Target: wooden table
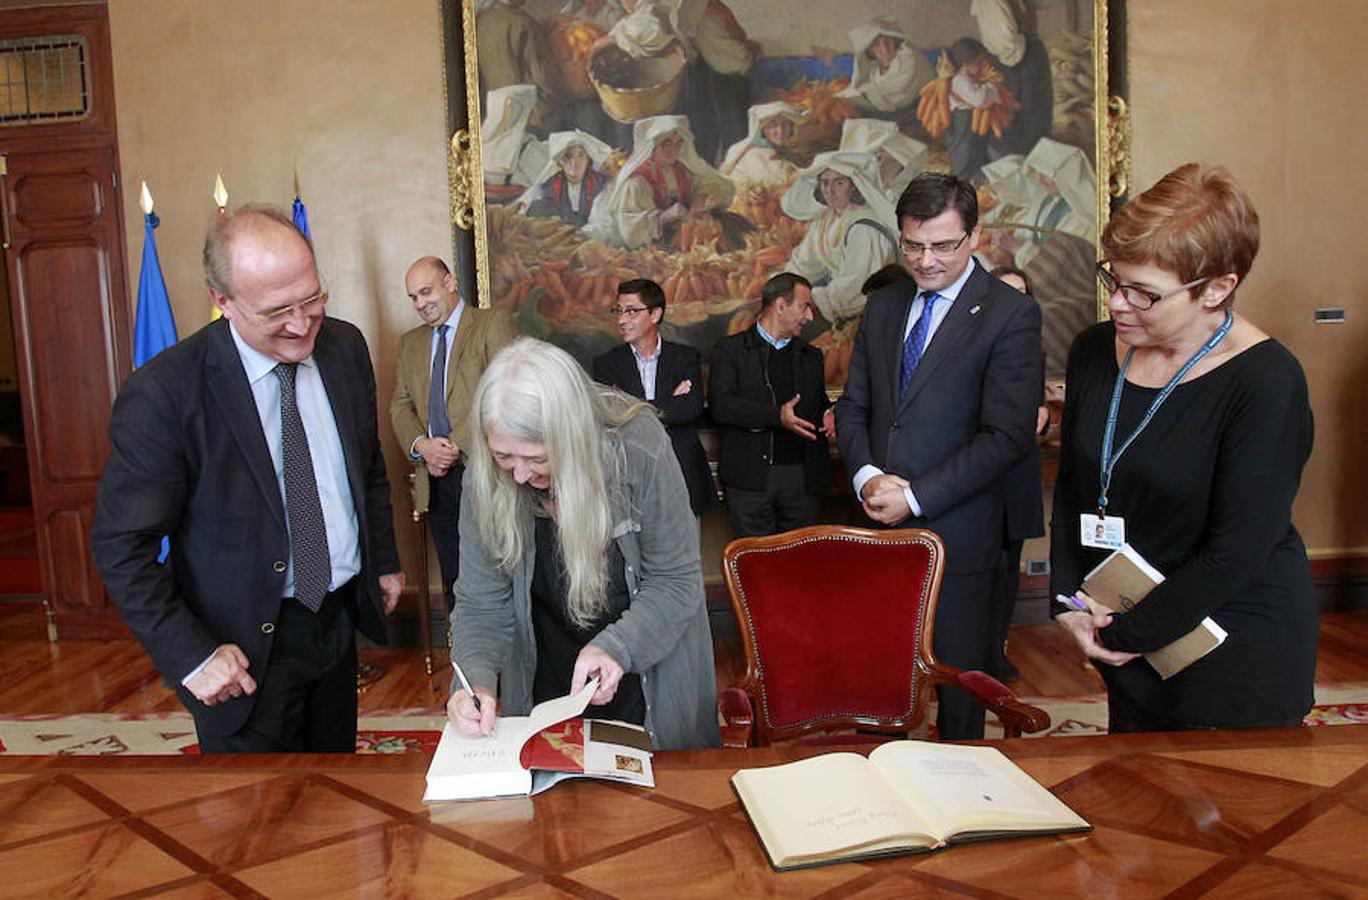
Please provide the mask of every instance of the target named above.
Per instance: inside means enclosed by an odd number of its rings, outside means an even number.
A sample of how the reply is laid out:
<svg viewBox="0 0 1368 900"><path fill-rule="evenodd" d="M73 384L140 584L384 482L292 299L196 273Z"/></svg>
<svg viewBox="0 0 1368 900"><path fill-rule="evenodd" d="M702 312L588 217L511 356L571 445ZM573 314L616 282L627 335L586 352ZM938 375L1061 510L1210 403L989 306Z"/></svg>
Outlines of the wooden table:
<svg viewBox="0 0 1368 900"><path fill-rule="evenodd" d="M996 744L1097 827L1090 835L1033 838L960 846L932 854L773 873L727 783L736 768L789 761L812 753L791 749L657 754L657 789L649 791L590 781L567 782L536 798L423 807L420 802L427 757L145 757L81 758L0 756L0 896L117 895L204 897L263 895L278 897L504 895L531 897L687 896L743 898L762 895L892 897L939 895L1088 897L1368 895L1368 870L1361 856L1368 831L1368 730L1368 725L1247 732L1217 732L1001 741Z"/></svg>

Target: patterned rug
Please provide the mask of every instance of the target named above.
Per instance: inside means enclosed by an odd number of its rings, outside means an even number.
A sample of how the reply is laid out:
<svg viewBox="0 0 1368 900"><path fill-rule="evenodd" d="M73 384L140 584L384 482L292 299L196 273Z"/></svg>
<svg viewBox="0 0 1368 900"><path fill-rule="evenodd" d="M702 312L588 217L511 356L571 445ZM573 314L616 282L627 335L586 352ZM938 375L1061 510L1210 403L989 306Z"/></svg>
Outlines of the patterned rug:
<svg viewBox="0 0 1368 900"><path fill-rule="evenodd" d="M1051 727L1043 732L1026 736L1032 738L1056 736L1097 735L1107 733L1107 705L1105 693L1068 697L1021 697L1023 701L1046 710L1051 716ZM1368 682L1317 684L1314 689L1315 704L1303 721L1304 727L1368 723ZM986 722L985 737L990 739L1002 737L1001 726L991 714Z"/></svg>
<svg viewBox="0 0 1368 900"><path fill-rule="evenodd" d="M191 716L184 712L138 715L105 714L0 716L0 752L23 755L153 755L198 754L199 750ZM430 753L435 750L445 717L441 710L414 709L410 710L379 710L361 717L358 724L357 752L365 754Z"/></svg>
<svg viewBox="0 0 1368 900"><path fill-rule="evenodd" d="M0 752L23 755L167 755L199 753L195 733L188 712L139 715L108 714L0 716ZM433 753L445 718L441 710L412 709L408 710L378 710L360 717L358 728L357 754ZM1052 727L1036 737L1106 734L1106 696L1100 694L1080 697L1022 697L1024 701L1045 709L1051 715ZM1316 685L1316 704L1303 722L1308 727L1349 724L1368 724L1368 682ZM1001 729L990 715L986 731L987 738L1001 737Z"/></svg>

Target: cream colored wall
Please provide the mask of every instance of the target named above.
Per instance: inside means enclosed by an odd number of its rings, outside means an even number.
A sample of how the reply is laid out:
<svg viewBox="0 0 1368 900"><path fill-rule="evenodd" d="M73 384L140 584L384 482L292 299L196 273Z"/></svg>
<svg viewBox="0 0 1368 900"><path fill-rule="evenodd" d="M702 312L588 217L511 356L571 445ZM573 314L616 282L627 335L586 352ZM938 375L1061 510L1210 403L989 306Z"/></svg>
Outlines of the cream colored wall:
<svg viewBox="0 0 1368 900"><path fill-rule="evenodd" d="M1368 187L1362 164L1368 112L1360 97L1368 76L1368 20L1362 0L1323 0L1314 4L1292 0L1146 0L1130 3L1130 89L1134 128L1135 185L1142 189L1182 162L1195 159L1226 164L1252 196L1261 214L1262 250L1238 301L1241 311L1290 348L1305 368L1316 418L1316 447L1304 477L1294 516L1313 555L1339 554L1350 548L1368 554L1368 451L1368 353L1368 266L1360 217L1368 204ZM1319 306L1344 306L1349 320L1343 325L1313 325L1313 310Z"/></svg>
<svg viewBox="0 0 1368 900"><path fill-rule="evenodd" d="M388 427L387 404L393 385L393 354L400 333L418 322L403 292L403 274L410 261L426 253L450 257L440 10L437 0L237 0L211 3L188 0L113 0L109 4L131 292L135 297L144 229L137 203L139 181L149 182L162 223L156 239L181 336L207 323L209 311L199 260L204 232L215 211L211 197L215 172L222 173L234 205L254 200L289 205L296 166L320 265L332 294L329 313L356 323L367 336L376 368L386 454L392 474L408 469ZM402 518L409 509L405 490L394 492L406 569L414 572L414 541Z"/></svg>

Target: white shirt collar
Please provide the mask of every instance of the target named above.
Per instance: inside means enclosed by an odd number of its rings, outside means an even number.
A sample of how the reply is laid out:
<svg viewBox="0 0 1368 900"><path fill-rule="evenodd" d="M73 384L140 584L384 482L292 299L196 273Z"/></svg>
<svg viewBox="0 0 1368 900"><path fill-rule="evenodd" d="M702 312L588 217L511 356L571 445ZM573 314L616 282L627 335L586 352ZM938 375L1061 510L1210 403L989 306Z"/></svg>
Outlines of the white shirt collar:
<svg viewBox="0 0 1368 900"><path fill-rule="evenodd" d="M958 279L944 289L934 292L940 297L953 303L971 275L977 263L975 258L971 256L968 263ZM925 293L919 287L917 296L924 296Z"/></svg>
<svg viewBox="0 0 1368 900"><path fill-rule="evenodd" d="M250 384L254 384L261 379L272 373L279 362L249 346L237 331L233 323L229 321L230 332ZM314 358L312 354L299 364L311 367L315 366Z"/></svg>
<svg viewBox="0 0 1368 900"><path fill-rule="evenodd" d="M450 331L453 335L458 326L461 314L465 305L463 298L458 298L458 302L455 306L445 322L441 323L450 326Z"/></svg>
<svg viewBox="0 0 1368 900"><path fill-rule="evenodd" d="M633 354L638 361L644 363L658 360L662 346L662 338L658 332L653 354L649 357L642 356L638 351L634 344L628 344Z"/></svg>

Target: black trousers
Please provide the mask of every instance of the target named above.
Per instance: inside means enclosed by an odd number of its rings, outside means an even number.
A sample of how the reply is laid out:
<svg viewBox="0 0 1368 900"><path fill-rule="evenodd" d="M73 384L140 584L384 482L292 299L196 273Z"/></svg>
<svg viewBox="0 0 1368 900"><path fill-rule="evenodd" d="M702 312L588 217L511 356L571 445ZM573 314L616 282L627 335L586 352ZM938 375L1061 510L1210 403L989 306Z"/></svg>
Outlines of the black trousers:
<svg viewBox="0 0 1368 900"><path fill-rule="evenodd" d="M944 573L939 597L932 645L939 661L966 670L984 670L988 663L992 638L990 618L993 602L996 573L992 572ZM957 687L937 687L939 705L937 724L940 740L982 739L984 733L985 709Z"/></svg>
<svg viewBox="0 0 1368 900"><path fill-rule="evenodd" d="M725 497L735 538L771 535L816 523L820 514L820 496L807 493L804 465L770 466L767 488L761 490L745 489L726 486Z"/></svg>
<svg viewBox="0 0 1368 900"><path fill-rule="evenodd" d="M988 673L1000 678L1006 670L1007 662L1005 647L1015 606L1018 598L1020 577L1020 563L1024 540L1009 541L1004 549L1003 568L998 577L991 614L993 641L991 648Z"/></svg>
<svg viewBox="0 0 1368 900"><path fill-rule="evenodd" d="M257 684L253 710L239 732L223 737L198 733L201 753L354 752L357 726L356 578L327 595L317 614L292 599L283 600L270 656L263 672L252 672Z"/></svg>
<svg viewBox="0 0 1368 900"><path fill-rule="evenodd" d="M444 595L448 612L452 610L454 603L454 583L459 573L459 513L461 502L464 465L458 461L445 475L429 479L430 489L428 519L429 530L437 553Z"/></svg>

